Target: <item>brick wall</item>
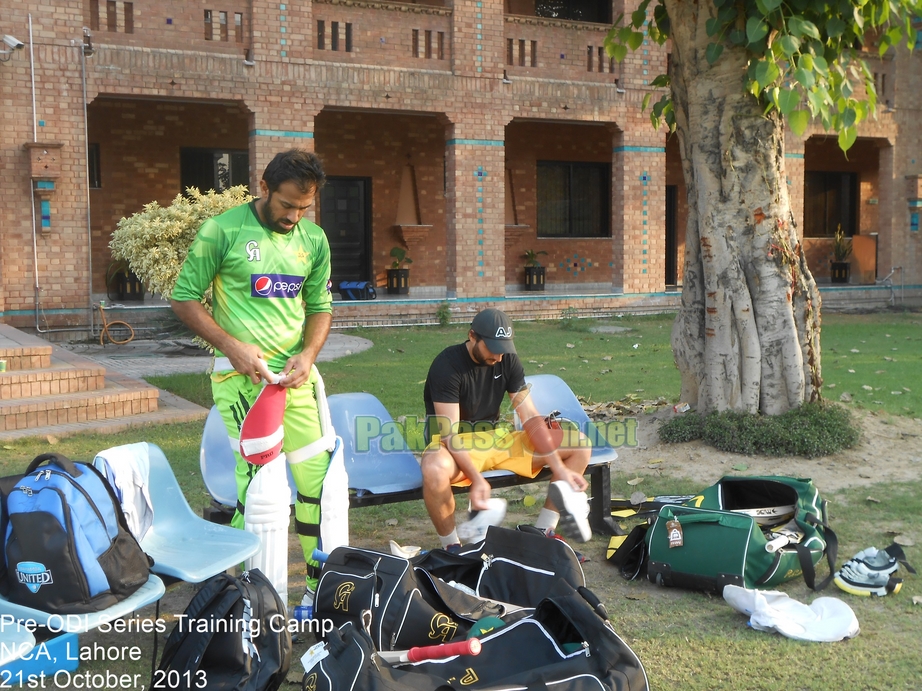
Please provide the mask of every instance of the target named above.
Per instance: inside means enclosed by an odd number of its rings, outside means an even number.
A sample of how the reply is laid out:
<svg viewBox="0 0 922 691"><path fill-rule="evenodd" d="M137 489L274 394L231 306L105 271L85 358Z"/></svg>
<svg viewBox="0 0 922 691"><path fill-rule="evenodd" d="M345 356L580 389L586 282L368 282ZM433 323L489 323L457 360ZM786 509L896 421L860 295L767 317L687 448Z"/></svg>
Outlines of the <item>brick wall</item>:
<svg viewBox="0 0 922 691"><path fill-rule="evenodd" d="M239 105L210 105L194 103L153 102L98 97L89 107L89 142L99 144L100 158L101 188L90 190L93 236L94 292L105 292L106 271L112 258L107 246L119 220L141 210L145 204L155 201L166 207L182 191L180 181L180 148L187 147L248 150L247 125L248 117Z"/></svg>

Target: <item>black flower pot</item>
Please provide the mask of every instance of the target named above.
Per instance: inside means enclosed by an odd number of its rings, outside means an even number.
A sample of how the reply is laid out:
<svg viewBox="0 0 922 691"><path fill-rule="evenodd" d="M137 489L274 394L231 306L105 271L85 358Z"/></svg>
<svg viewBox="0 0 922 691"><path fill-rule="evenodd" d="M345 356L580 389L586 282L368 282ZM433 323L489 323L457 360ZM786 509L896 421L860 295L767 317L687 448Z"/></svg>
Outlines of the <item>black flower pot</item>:
<svg viewBox="0 0 922 691"><path fill-rule="evenodd" d="M831 261L831 282L837 284L848 284L850 277L850 263L846 261L845 262Z"/></svg>
<svg viewBox="0 0 922 691"><path fill-rule="evenodd" d="M400 268L398 269L387 269L387 294L391 294L404 295L409 293L409 269Z"/></svg>
<svg viewBox="0 0 922 691"><path fill-rule="evenodd" d="M527 266L525 269L525 291L541 291L545 290L545 275L546 271L545 267L537 266Z"/></svg>

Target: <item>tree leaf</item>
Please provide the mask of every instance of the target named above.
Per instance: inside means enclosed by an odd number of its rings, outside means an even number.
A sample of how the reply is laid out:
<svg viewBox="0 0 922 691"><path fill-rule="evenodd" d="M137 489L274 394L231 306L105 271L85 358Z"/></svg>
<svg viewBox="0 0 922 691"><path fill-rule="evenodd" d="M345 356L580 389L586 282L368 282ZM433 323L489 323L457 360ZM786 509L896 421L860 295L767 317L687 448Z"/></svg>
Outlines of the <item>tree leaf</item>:
<svg viewBox="0 0 922 691"><path fill-rule="evenodd" d="M763 21L758 17L751 17L747 20L746 29L746 33L747 39L750 44L754 44L762 40L768 35L769 29L768 24Z"/></svg>
<svg viewBox="0 0 922 691"><path fill-rule="evenodd" d="M761 0L762 3L769 12L773 11L779 7L782 3L782 0Z"/></svg>
<svg viewBox="0 0 922 691"><path fill-rule="evenodd" d="M826 31L829 36L835 38L842 36L846 28L846 24L840 17L830 17L826 23Z"/></svg>
<svg viewBox="0 0 922 691"><path fill-rule="evenodd" d="M843 126L847 128L851 127L856 124L857 118L857 114L856 110L852 107L848 107L843 111L841 121Z"/></svg>
<svg viewBox="0 0 922 691"><path fill-rule="evenodd" d="M813 22L806 20L805 19L802 23L803 34L817 40L821 40L821 36L819 30Z"/></svg>
<svg viewBox="0 0 922 691"><path fill-rule="evenodd" d="M813 73L802 68L798 68L794 73L795 80L803 86L806 90L812 89L815 84L815 77Z"/></svg>
<svg viewBox="0 0 922 691"><path fill-rule="evenodd" d="M780 71L777 65L772 61L765 59L761 59L756 68L756 79L762 90L773 83L780 75Z"/></svg>
<svg viewBox="0 0 922 691"><path fill-rule="evenodd" d="M723 47L721 44L713 43L709 43L706 49L706 58L708 63L712 65L716 62L719 58L723 51Z"/></svg>
<svg viewBox="0 0 922 691"><path fill-rule="evenodd" d="M706 25L706 32L709 37L711 37L719 33L723 25L723 23L716 17L712 17L707 20Z"/></svg>
<svg viewBox="0 0 922 691"><path fill-rule="evenodd" d="M838 136L838 143L842 152L847 152L855 142L857 137L857 129L854 127L847 127L840 130Z"/></svg>
<svg viewBox="0 0 922 691"><path fill-rule="evenodd" d="M795 89L781 89L777 98L778 107L782 114L787 117L799 106L801 100L801 96Z"/></svg>
<svg viewBox="0 0 922 691"><path fill-rule="evenodd" d="M640 28L644 23L646 19L646 6L645 6L634 11L631 16L631 23L634 28Z"/></svg>
<svg viewBox="0 0 922 691"><path fill-rule="evenodd" d="M648 92L643 98L641 112L644 112L649 106L650 101L653 94Z"/></svg>
<svg viewBox="0 0 922 691"><path fill-rule="evenodd" d="M805 71L812 72L815 66L814 59L813 55L809 53L802 53L798 60L798 67L805 70Z"/></svg>
<svg viewBox="0 0 922 691"><path fill-rule="evenodd" d="M790 57L794 55L799 50L801 43L798 38L790 35L785 35L780 38L778 42L782 51L785 56Z"/></svg>
<svg viewBox="0 0 922 691"><path fill-rule="evenodd" d="M627 41L628 47L632 50L636 50L642 45L644 38L643 33L637 32L633 32Z"/></svg>
<svg viewBox="0 0 922 691"><path fill-rule="evenodd" d="M664 74L660 74L654 79L650 82L650 86L655 87L666 87L670 85L671 81L669 76Z"/></svg>
<svg viewBox="0 0 922 691"><path fill-rule="evenodd" d="M619 63L623 61L627 54L628 49L627 46L621 43L614 43L609 45L609 50L614 60Z"/></svg>
<svg viewBox="0 0 922 691"><path fill-rule="evenodd" d="M793 133L799 137L803 135L809 124L809 113L805 110L794 110L788 117L788 123Z"/></svg>

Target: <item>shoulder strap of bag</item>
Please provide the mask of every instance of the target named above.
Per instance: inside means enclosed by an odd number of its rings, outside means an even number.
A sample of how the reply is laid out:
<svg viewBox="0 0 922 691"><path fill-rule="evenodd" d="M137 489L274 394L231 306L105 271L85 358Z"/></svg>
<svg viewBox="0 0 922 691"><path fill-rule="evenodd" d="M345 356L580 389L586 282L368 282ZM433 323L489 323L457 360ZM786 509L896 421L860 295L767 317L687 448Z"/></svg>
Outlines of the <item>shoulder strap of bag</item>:
<svg viewBox="0 0 922 691"><path fill-rule="evenodd" d="M823 533L826 544L825 554L829 568L829 574L819 584L815 584L816 578L815 569L809 548L802 544L797 544L796 547L805 582L812 590L819 591L825 588L832 581L836 569L835 564L837 559L838 545L837 534L829 527L826 517L827 513L826 506L827 502L823 499L821 510L823 517L821 521L816 515L808 513L804 518L806 522L821 529Z"/></svg>
<svg viewBox="0 0 922 691"><path fill-rule="evenodd" d="M646 572L648 557L648 550L646 539L650 524L644 523L634 527L623 542L607 560L618 568L623 578L630 581L635 580Z"/></svg>

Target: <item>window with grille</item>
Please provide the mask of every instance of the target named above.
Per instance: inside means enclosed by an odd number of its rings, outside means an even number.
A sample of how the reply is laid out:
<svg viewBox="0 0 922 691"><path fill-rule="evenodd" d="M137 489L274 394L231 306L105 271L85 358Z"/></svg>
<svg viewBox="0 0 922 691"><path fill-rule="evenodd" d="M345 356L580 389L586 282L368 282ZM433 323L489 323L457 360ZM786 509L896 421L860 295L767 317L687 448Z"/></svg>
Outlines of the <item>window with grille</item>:
<svg viewBox="0 0 922 691"><path fill-rule="evenodd" d="M611 164L571 162L539 161L537 167L537 229L539 237L608 237L610 233L610 201Z"/></svg>

